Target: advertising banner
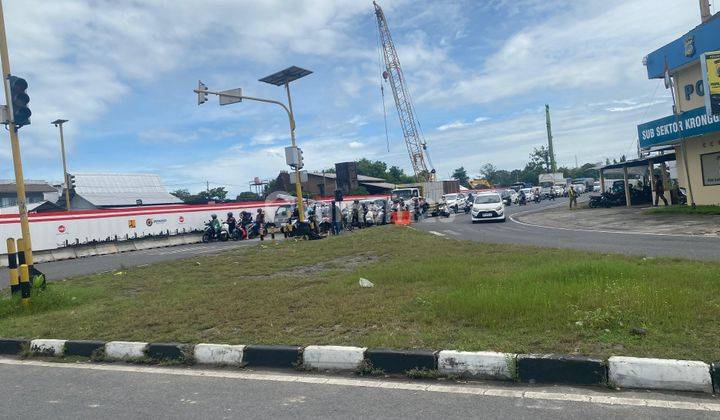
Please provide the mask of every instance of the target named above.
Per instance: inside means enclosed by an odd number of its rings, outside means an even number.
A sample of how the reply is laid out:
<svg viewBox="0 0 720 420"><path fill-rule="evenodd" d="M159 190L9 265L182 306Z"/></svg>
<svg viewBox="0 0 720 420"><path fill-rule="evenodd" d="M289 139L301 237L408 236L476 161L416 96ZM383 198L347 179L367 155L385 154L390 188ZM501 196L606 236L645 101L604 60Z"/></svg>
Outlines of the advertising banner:
<svg viewBox="0 0 720 420"><path fill-rule="evenodd" d="M703 75L703 80L705 84L705 100L707 113L710 115L720 115L720 51L714 51L703 54L701 58L701 64Z"/></svg>
<svg viewBox="0 0 720 420"><path fill-rule="evenodd" d="M701 164L703 180L703 186L713 186L720 185L720 152L715 152L701 155Z"/></svg>

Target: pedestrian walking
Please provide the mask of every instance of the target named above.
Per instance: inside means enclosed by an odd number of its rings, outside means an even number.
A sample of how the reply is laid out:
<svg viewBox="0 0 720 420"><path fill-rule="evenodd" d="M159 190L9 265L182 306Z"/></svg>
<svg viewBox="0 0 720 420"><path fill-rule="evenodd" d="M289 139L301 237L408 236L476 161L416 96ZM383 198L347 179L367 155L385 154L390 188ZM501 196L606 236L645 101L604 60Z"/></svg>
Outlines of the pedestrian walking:
<svg viewBox="0 0 720 420"><path fill-rule="evenodd" d="M664 196L664 186L661 179L658 175L655 175L655 193L656 193L654 202L654 206L656 207L659 205L659 201L661 198L663 202L665 206L668 206L668 202Z"/></svg>
<svg viewBox="0 0 720 420"><path fill-rule="evenodd" d="M570 185L570 188L568 192L569 202L569 208L572 209L574 204L575 208L577 208L577 194L574 187Z"/></svg>

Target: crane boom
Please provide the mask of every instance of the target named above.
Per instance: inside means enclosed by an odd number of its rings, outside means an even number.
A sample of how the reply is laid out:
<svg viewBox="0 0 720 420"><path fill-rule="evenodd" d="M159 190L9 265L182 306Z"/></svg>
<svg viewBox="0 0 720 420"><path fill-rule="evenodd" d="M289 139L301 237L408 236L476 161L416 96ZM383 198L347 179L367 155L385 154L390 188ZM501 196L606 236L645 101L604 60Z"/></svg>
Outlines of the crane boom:
<svg viewBox="0 0 720 420"><path fill-rule="evenodd" d="M427 144L419 131L409 91L407 87L397 52L393 43L384 13L378 3L373 1L379 29L382 53L385 67L382 77L390 83L405 141L415 177L420 181L433 181L435 177L435 171L432 167L428 168L426 161Z"/></svg>

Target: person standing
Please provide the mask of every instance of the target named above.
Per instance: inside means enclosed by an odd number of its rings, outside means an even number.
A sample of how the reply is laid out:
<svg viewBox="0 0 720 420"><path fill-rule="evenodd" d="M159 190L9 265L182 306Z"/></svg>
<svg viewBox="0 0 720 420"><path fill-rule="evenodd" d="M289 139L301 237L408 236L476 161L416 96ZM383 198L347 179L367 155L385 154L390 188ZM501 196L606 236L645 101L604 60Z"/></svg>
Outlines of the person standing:
<svg viewBox="0 0 720 420"><path fill-rule="evenodd" d="M655 194L656 192L654 204L655 208L659 205L659 201L661 198L663 202L665 206L668 206L668 202L664 196L664 186L662 182L662 179L657 175L655 175Z"/></svg>
<svg viewBox="0 0 720 420"><path fill-rule="evenodd" d="M331 209L332 231L332 235L338 235L341 229L341 225L342 213L338 207L338 204L333 200Z"/></svg>
<svg viewBox="0 0 720 420"><path fill-rule="evenodd" d="M576 209L577 207L577 194L575 190L574 186L571 185L569 191L568 190L569 204L569 208L572 209L574 203L575 207Z"/></svg>

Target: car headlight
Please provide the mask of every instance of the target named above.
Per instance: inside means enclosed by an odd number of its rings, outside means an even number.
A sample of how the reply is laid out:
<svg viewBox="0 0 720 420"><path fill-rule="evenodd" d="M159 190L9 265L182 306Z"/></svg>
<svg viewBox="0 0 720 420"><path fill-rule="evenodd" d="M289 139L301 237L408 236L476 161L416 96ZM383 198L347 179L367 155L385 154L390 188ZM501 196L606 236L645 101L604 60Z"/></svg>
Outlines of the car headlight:
<svg viewBox="0 0 720 420"><path fill-rule="evenodd" d="M495 210L497 212L502 212L503 208L502 206L498 206Z"/></svg>

